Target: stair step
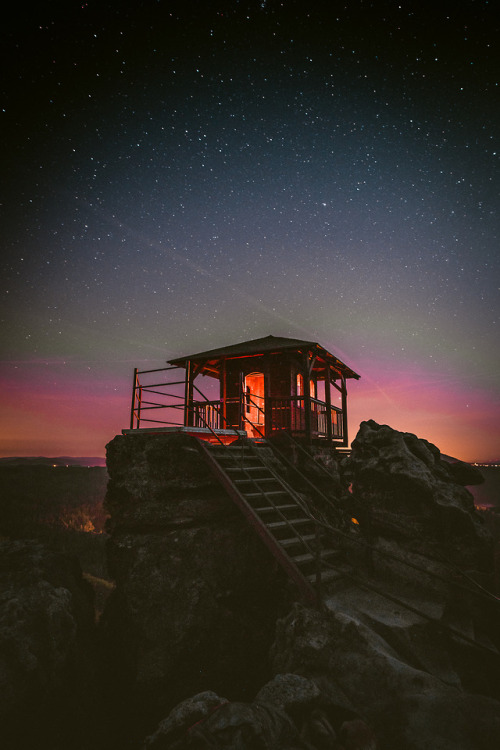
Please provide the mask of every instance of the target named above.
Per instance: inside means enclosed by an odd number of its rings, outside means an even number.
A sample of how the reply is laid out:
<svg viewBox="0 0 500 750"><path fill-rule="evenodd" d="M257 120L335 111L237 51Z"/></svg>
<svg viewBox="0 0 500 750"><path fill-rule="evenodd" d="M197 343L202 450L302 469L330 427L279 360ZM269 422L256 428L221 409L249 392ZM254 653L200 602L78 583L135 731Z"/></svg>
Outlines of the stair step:
<svg viewBox="0 0 500 750"><path fill-rule="evenodd" d="M279 511L296 510L297 506L294 504L284 504L286 505L272 506L266 506L253 509L258 513L264 513L270 511L275 511L275 510Z"/></svg>
<svg viewBox="0 0 500 750"><path fill-rule="evenodd" d="M279 484L275 477L271 476L267 477L258 477L239 479L233 479L234 484L240 485L241 484L246 484L256 482L260 483L261 482L274 482Z"/></svg>
<svg viewBox="0 0 500 750"><path fill-rule="evenodd" d="M287 521L272 522L267 524L268 529L278 531L282 529L286 529L292 526L305 525L313 523L310 519L306 518L300 518L298 519L291 519Z"/></svg>
<svg viewBox="0 0 500 750"><path fill-rule="evenodd" d="M252 465L242 464L244 465L225 467L226 473L233 472L231 473L244 471L247 472L253 472L258 471L265 472L269 474L269 472L267 468L261 465Z"/></svg>
<svg viewBox="0 0 500 750"><path fill-rule="evenodd" d="M262 490L262 492L241 492L246 499L251 500L255 498L262 498L263 496L268 497L272 497L277 498L275 497L281 496L288 497L288 494L283 490L274 490L268 491Z"/></svg>
<svg viewBox="0 0 500 750"><path fill-rule="evenodd" d="M292 548L295 546L303 544L305 542L312 542L316 538L314 534L309 534L302 537L291 537L287 539L283 539L279 541L280 546L286 549Z"/></svg>
<svg viewBox="0 0 500 750"><path fill-rule="evenodd" d="M293 560L295 564L299 565L303 563L316 562L316 555L309 553L306 554L292 556L292 560ZM329 550L321 550L320 555L320 559L324 560L334 556L338 555L339 551L331 549Z"/></svg>

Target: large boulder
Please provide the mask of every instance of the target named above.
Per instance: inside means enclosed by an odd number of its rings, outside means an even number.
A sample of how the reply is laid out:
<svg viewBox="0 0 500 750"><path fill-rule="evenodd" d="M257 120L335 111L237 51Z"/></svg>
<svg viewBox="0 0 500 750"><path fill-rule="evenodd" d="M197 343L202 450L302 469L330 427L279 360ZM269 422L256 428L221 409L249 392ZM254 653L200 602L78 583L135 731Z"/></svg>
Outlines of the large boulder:
<svg viewBox="0 0 500 750"><path fill-rule="evenodd" d="M496 750L500 737L500 702L488 695L469 692L463 685L462 675L454 669L452 650L448 650L447 642L436 627L410 615L404 623L400 607L394 607L390 619L387 611L384 624L379 613L378 625L363 616L354 603L339 600L328 602L327 610L320 612L296 604L290 613L278 624L276 641L273 647L273 665L276 672L293 672L315 682L323 694L340 705L338 696L342 696L373 728L381 747L411 750L426 750L431 747L446 750ZM479 662L475 671L482 672Z"/></svg>
<svg viewBox="0 0 500 750"><path fill-rule="evenodd" d="M143 750L186 750L193 747L220 750L230 747L234 750L346 750L377 750L373 731L353 712L333 705L314 681L297 674L279 674L262 688L251 703L231 702L210 691L204 692L184 701L173 709L167 718L161 722L154 734L146 739Z"/></svg>
<svg viewBox="0 0 500 750"><path fill-rule="evenodd" d="M108 563L117 587L108 602L101 625L109 659L108 668L113 692L117 697L117 710L123 712L124 695L130 706L129 716L139 718L138 734L165 715L165 707L171 707L183 697L206 690L229 691L234 699L248 699L269 675L268 648L274 637L275 620L289 606L289 590L283 574L269 552L209 471L192 438L186 435L146 435L117 436L107 447L107 461L110 478L106 504L111 515L109 524Z"/></svg>
<svg viewBox="0 0 500 750"><path fill-rule="evenodd" d="M456 562L474 569L489 568L491 560L491 538L482 518L475 510L472 496L462 483L467 474L463 466L459 470L441 459L439 449L434 445L410 433L399 432L386 425L382 425L370 420L362 423L352 446L352 452L343 465L344 473L351 481L353 514L371 535L395 539L409 545L414 542L423 550L441 549ZM471 466L470 474L476 476Z"/></svg>
<svg viewBox="0 0 500 750"><path fill-rule="evenodd" d="M94 707L91 698L95 687L94 616L92 588L83 580L77 559L51 552L35 541L0 541L0 744L7 748L45 747L62 748L90 747L88 713Z"/></svg>

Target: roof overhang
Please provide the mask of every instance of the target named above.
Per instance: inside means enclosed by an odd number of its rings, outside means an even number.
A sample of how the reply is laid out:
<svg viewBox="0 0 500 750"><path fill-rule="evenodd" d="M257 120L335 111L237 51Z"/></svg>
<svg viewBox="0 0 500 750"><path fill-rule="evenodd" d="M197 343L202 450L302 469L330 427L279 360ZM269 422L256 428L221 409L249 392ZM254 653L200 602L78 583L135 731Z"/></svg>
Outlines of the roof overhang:
<svg viewBox="0 0 500 750"><path fill-rule="evenodd" d="M309 352L310 356L315 357L319 367L313 369L324 370L325 363L329 365L343 377L359 379L361 377L334 355L316 342L280 337L269 336L261 338L243 342L225 347L204 351L170 360L168 364L180 367L185 367L190 363L198 369L198 374L203 374L219 378L222 362L239 358L262 357L266 355L278 354L284 352L295 352L302 354Z"/></svg>

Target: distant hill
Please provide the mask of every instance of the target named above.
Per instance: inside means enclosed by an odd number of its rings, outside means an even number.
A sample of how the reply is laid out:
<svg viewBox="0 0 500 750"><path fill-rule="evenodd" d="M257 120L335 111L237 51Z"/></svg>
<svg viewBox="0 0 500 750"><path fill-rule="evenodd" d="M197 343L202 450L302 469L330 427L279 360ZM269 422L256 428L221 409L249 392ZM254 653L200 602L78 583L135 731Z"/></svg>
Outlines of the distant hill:
<svg viewBox="0 0 500 750"><path fill-rule="evenodd" d="M4 457L0 458L0 466L17 466L21 465L30 466L40 465L49 466L95 466L106 467L106 462L105 458L97 457L73 457L63 456L61 457Z"/></svg>

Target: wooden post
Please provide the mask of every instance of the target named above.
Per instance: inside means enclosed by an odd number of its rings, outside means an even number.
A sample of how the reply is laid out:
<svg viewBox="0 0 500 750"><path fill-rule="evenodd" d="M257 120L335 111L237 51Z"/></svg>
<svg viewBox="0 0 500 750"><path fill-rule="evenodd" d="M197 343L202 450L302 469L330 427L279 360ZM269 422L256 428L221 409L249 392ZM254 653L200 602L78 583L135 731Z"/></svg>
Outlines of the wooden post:
<svg viewBox="0 0 500 750"><path fill-rule="evenodd" d="M134 368L134 376L132 394L131 408L130 423L130 429L134 429L134 414L136 398L136 392L138 377L138 368Z"/></svg>
<svg viewBox="0 0 500 750"><path fill-rule="evenodd" d="M270 359L268 355L265 355L263 359L263 367L262 367L264 378L264 434L267 439L272 433L272 424L271 393L271 370Z"/></svg>
<svg viewBox="0 0 500 750"><path fill-rule="evenodd" d="M243 371L240 371L239 376L239 416L238 429L242 430L245 429L246 431L245 410L245 387L244 389L245 381L245 375Z"/></svg>
<svg viewBox="0 0 500 750"><path fill-rule="evenodd" d="M303 360L304 364L304 406L305 428L305 434L306 442L310 445L312 440L311 431L311 412L310 389L310 375L309 352L305 352Z"/></svg>
<svg viewBox="0 0 500 750"><path fill-rule="evenodd" d="M346 379L343 373L341 377L342 388L341 392L342 398L342 408L343 430L343 446L348 447L348 431L347 408L347 392Z"/></svg>
<svg viewBox="0 0 500 750"><path fill-rule="evenodd" d="M220 376L220 389L221 411L221 419L220 417L221 424L218 426L222 429L227 429L227 409L226 404L227 390L226 367L226 361L224 358L222 361Z"/></svg>
<svg viewBox="0 0 500 750"><path fill-rule="evenodd" d="M331 400L330 365L327 363L325 363L325 399L327 414L327 440L330 444L332 441L332 417Z"/></svg>
<svg viewBox="0 0 500 750"><path fill-rule="evenodd" d="M193 426L194 421L194 417L192 405L193 399L193 380L192 375L193 373L191 361L188 360L186 366L185 391L184 421L184 426Z"/></svg>

